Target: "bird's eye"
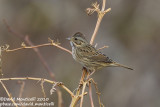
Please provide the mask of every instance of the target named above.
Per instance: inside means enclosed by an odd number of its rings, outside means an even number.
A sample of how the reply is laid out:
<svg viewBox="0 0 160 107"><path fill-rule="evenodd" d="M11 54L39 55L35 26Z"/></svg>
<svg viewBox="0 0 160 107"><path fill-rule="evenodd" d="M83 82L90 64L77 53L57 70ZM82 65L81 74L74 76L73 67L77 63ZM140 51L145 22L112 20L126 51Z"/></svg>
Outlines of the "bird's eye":
<svg viewBox="0 0 160 107"><path fill-rule="evenodd" d="M74 39L77 40L77 38Z"/></svg>

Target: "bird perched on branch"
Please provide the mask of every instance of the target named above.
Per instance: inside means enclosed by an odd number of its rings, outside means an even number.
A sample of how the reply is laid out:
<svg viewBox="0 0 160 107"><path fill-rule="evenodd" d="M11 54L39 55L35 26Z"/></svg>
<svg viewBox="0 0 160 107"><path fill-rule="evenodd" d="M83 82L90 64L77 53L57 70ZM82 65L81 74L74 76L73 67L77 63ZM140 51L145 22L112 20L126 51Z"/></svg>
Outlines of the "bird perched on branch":
<svg viewBox="0 0 160 107"><path fill-rule="evenodd" d="M67 38L70 42L72 49L72 55L75 60L81 64L88 70L93 74L95 71L104 67L110 67L112 66L117 67L121 67L126 68L132 70L134 69L131 68L126 66L113 61L114 60L112 60L104 54L99 51L94 47L90 44L89 43L85 38L83 34L79 32L75 33L72 37L68 38Z"/></svg>

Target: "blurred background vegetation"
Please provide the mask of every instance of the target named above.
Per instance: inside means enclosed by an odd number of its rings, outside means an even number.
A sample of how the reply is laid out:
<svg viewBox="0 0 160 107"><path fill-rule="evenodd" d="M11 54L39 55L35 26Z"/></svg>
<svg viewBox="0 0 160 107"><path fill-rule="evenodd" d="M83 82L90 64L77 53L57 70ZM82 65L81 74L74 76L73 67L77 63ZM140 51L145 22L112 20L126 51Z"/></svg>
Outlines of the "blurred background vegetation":
<svg viewBox="0 0 160 107"><path fill-rule="evenodd" d="M107 8L111 7L112 9L103 19L94 44L98 43L97 49L106 45L110 47L101 51L117 62L130 66L136 70L131 71L121 68L106 68L99 71L94 74L93 77L98 84L99 89L101 93L102 102L107 106L112 107L160 107L160 16L159 12L160 8L160 0L107 0ZM79 31L85 34L87 39L90 40L92 34L97 20L97 15L87 16L85 12L86 8L90 7L93 0L26 0L0 0L0 45L9 44L11 49L19 47L23 41L19 38L9 32L2 20L5 19L14 30L25 35L29 35L29 38L35 45L40 44L47 43L49 37L55 40L59 40L62 46L71 50L70 44L65 38L70 36ZM34 77L39 77L51 79L35 53L32 49L23 50L7 53L3 52L3 71L4 77L25 77L29 76ZM56 80L64 83L69 88L73 90L77 87L80 79L82 66L74 61L71 55L55 47L48 46L46 47L39 48L42 54L55 75ZM22 97L43 97L39 83L27 80ZM12 95L13 96L18 96L20 85L15 81L4 82ZM45 84L45 90L48 97L57 105L57 97L56 93L51 96L49 92L52 86ZM64 107L68 106L71 100L69 94L62 89L61 88L64 103ZM96 107L98 106L98 100L94 88L93 90L94 102ZM84 105L88 107L90 106L89 97L85 96ZM7 96L1 85L0 96L1 97Z"/></svg>

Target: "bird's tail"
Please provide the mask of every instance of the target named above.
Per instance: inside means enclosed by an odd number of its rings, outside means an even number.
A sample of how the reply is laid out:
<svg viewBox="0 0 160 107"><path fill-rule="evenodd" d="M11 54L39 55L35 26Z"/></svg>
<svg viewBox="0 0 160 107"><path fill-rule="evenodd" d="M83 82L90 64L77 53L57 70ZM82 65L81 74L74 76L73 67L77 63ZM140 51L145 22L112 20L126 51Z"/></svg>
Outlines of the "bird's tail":
<svg viewBox="0 0 160 107"><path fill-rule="evenodd" d="M125 65L124 65L114 62L114 63L110 65L114 66L121 67L128 69L133 70L133 69Z"/></svg>

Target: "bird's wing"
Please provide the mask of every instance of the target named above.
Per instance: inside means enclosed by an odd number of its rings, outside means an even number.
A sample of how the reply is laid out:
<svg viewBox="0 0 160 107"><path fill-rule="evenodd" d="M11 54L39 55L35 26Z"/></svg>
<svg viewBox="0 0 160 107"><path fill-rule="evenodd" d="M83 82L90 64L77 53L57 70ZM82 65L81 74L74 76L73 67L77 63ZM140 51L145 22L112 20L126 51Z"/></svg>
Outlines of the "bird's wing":
<svg viewBox="0 0 160 107"><path fill-rule="evenodd" d="M84 48L81 48L80 51L79 51L82 56L82 57L90 59L91 61L95 61L102 62L111 63L112 61L112 60L108 58L110 57L108 57L95 49L93 46L89 45Z"/></svg>

